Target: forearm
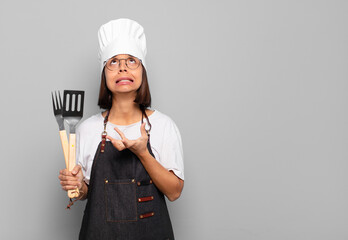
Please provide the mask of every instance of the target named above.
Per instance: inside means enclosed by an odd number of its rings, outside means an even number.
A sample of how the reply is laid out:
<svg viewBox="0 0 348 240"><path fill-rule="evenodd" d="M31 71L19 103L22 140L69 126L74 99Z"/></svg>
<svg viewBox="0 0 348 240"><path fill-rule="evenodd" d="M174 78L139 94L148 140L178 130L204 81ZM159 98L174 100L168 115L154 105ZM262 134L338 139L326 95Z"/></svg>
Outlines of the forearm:
<svg viewBox="0 0 348 240"><path fill-rule="evenodd" d="M169 171L162 166L147 150L146 152L137 155L140 160L150 176L153 182L156 186L170 201L174 201L180 197L183 187L184 181L177 177L173 172Z"/></svg>

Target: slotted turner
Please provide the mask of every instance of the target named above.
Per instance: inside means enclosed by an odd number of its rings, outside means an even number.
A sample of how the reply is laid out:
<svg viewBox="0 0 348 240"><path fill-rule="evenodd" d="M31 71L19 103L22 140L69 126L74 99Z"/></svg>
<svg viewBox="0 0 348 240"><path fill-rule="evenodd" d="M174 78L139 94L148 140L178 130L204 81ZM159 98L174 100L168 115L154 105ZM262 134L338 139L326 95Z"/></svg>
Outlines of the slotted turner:
<svg viewBox="0 0 348 240"><path fill-rule="evenodd" d="M62 110L63 106L60 93L58 90L58 98L57 96L57 92L55 92L55 99L52 92L51 94L52 96L53 109L55 117L59 127L59 132L62 146L65 160L66 166L67 169L68 167L68 140L66 132L64 125L64 119L62 115Z"/></svg>
<svg viewBox="0 0 348 240"><path fill-rule="evenodd" d="M69 132L69 153L68 170L71 171L75 167L76 163L76 126L81 119L83 115L84 95L84 91L68 90L64 90L63 105L63 110L62 114L64 119L69 126L70 131ZM79 191L76 187L76 189L67 191L70 198L74 198L79 196Z"/></svg>

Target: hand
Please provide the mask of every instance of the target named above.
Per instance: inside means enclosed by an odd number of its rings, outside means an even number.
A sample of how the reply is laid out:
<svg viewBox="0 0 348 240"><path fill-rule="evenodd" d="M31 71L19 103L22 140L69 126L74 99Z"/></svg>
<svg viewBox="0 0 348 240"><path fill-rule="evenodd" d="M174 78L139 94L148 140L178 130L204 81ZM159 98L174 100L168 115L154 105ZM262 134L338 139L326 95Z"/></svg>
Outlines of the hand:
<svg viewBox="0 0 348 240"><path fill-rule="evenodd" d="M60 170L59 175L60 183L62 187L62 189L66 191L71 190L73 190L77 188L80 190L82 189L83 183L83 174L80 165L76 165L71 172L66 169L64 169Z"/></svg>
<svg viewBox="0 0 348 240"><path fill-rule="evenodd" d="M109 136L105 137L110 140L114 147L121 151L127 148L133 152L134 154L139 155L144 153L148 151L147 146L148 136L146 131L145 128L146 123L143 123L140 128L141 134L141 135L138 139L134 140L130 140L126 138L124 134L116 127L114 128L117 133L119 134L122 139L123 140L116 140Z"/></svg>

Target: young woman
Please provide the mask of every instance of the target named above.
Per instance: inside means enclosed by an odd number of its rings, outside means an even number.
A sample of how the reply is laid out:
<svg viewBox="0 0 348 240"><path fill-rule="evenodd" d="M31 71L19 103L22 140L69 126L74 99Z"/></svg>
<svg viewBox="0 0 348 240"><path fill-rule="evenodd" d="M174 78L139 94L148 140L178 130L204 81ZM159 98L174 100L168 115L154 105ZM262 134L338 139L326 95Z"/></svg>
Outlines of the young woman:
<svg viewBox="0 0 348 240"><path fill-rule="evenodd" d="M137 22L127 19L117 19L104 24L99 30L100 57L102 68L100 92L98 104L101 108L108 109L89 118L79 125L77 132L77 153L78 165L70 172L65 169L60 171L59 177L62 188L67 191L77 187L80 192L79 200L87 199L86 207L80 232L79 239L152 239L175 239L164 196L173 201L180 197L184 183L182 146L180 134L174 122L167 116L159 111L150 109L151 99L145 66L146 41L143 29Z"/></svg>

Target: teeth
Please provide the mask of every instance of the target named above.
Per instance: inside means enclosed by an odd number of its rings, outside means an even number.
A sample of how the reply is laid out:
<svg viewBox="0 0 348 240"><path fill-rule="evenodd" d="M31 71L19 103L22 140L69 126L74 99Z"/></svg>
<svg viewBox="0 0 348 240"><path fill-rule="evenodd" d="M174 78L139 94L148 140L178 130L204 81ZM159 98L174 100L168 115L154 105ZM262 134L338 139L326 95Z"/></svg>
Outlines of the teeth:
<svg viewBox="0 0 348 240"><path fill-rule="evenodd" d="M129 82L133 82L131 80L123 79L125 80L121 80L117 82L122 82L126 81Z"/></svg>

